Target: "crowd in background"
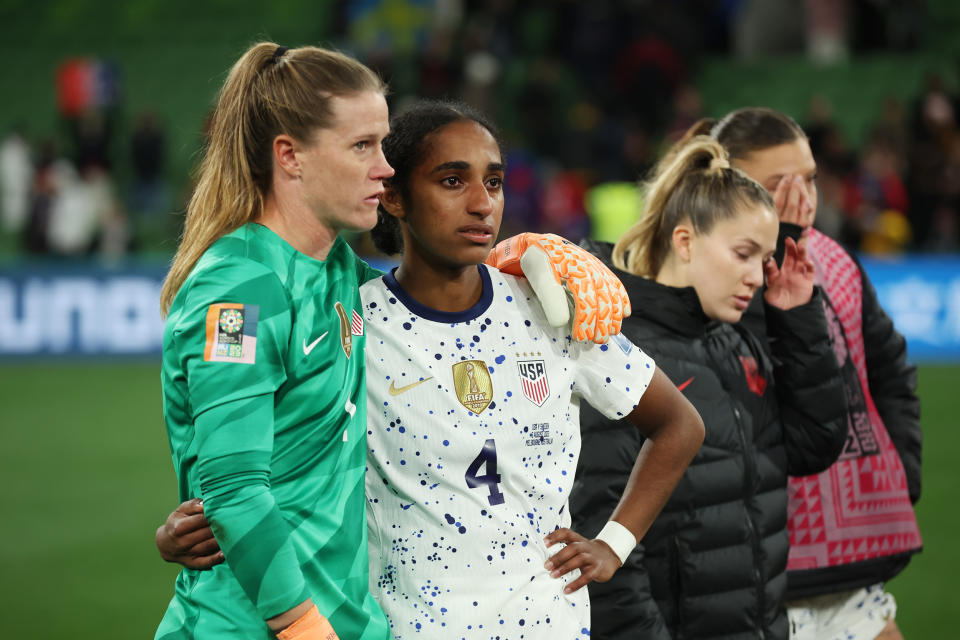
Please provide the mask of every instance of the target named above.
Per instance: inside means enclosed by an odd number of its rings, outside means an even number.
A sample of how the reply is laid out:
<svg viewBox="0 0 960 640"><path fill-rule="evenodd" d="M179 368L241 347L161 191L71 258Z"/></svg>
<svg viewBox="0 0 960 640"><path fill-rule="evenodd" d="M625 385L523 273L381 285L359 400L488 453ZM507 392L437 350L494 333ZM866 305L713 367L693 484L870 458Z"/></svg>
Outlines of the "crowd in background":
<svg viewBox="0 0 960 640"><path fill-rule="evenodd" d="M818 184L820 195L818 224L825 233L856 249L875 254L895 253L907 249L938 252L955 251L960 247L960 132L957 121L960 99L945 88L942 78L931 74L922 93L909 106L888 98L861 149L852 149L831 118L830 107L822 100L813 100L805 125L819 168Z"/></svg>
<svg viewBox="0 0 960 640"><path fill-rule="evenodd" d="M709 110L696 87L696 70L705 55L765 55L805 49L810 59L830 63L867 50L912 50L922 45L923 2L829 1L688 0L672 3L475 0L367 0L341 4L332 38L382 74L391 83L390 109L397 111L415 97L457 97L486 112L501 125L508 161L504 234L533 229L556 232L571 238L615 238L633 221L639 209L637 183L668 143ZM144 246L142 234L154 228L175 238L178 227L170 213L184 209L186 194L174 193L172 176L167 175L163 123L154 114L142 113L129 140L115 140L109 100L79 108L62 98L71 88L59 87L65 139L58 150L51 136L28 137L22 129L8 132L0 145L0 191L3 195L3 230L16 236L23 253L70 256L100 253L114 258ZM820 209L817 222L823 231L864 252L954 251L960 248L960 100L951 90L954 78L931 77L911 105L889 98L877 117L864 144L854 148L834 121L829 101L816 94L806 113L792 113L808 131L819 165ZM374 251L358 237L359 251ZM120 162L131 170L115 171Z"/></svg>
<svg viewBox="0 0 960 640"><path fill-rule="evenodd" d="M92 109L65 120L69 150L60 149L51 136L34 143L20 128L12 129L0 143L0 192L2 199L2 231L18 237L21 253L30 256L74 258L96 255L117 260L138 247L137 231L152 225L160 225L185 204L172 202L164 164L166 151L164 134L155 115L148 112L141 114L123 155L114 155L109 120L100 110ZM117 162L128 163L130 179L119 185L114 171Z"/></svg>

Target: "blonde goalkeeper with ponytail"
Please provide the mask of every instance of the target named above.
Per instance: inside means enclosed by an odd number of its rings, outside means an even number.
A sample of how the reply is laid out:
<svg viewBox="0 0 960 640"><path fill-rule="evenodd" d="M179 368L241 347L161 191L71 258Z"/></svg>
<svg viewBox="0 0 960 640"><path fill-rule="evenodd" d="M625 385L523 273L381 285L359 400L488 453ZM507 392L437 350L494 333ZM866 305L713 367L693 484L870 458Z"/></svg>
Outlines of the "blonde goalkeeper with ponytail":
<svg viewBox="0 0 960 640"><path fill-rule="evenodd" d="M314 47L288 49L269 42L252 46L233 67L221 91L195 193L188 207L183 238L162 291L161 305L167 319L164 335L162 376L165 419L182 501L199 498L226 561L208 571L185 568L177 579L175 593L155 637L159 639L244 637L308 640L347 638L382 640L390 637L383 614L368 592L363 488L366 448L364 334L350 322L361 310L358 287L372 272L337 234L342 230L367 230L375 224L382 180L394 174L380 148L390 126L384 84L370 69L345 55Z"/></svg>

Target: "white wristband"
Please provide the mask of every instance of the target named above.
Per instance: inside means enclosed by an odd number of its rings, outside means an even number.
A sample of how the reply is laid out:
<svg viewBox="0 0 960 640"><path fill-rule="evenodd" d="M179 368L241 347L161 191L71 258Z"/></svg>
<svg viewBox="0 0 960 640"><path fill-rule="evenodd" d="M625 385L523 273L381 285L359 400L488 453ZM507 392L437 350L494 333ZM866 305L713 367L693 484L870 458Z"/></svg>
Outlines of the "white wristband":
<svg viewBox="0 0 960 640"><path fill-rule="evenodd" d="M622 566L625 562L627 558L637 545L637 541L635 537L626 527L615 521L609 520L595 538L601 540L611 547L620 560Z"/></svg>

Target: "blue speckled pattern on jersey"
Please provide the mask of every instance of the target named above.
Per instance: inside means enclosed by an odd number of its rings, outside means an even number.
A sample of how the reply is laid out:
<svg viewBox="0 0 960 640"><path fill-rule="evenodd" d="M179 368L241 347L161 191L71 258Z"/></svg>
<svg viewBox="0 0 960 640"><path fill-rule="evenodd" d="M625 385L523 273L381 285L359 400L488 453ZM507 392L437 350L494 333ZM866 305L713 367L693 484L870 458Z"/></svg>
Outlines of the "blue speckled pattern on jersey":
<svg viewBox="0 0 960 640"><path fill-rule="evenodd" d="M371 563L371 590L389 617L394 638L560 639L589 637L589 606L586 588L567 596L561 590L573 577L553 579L542 565L557 549L546 549L543 536L569 524L567 502L580 452L579 397L583 397L615 419L630 412L649 384L654 368L652 359L625 340L616 346L574 343L564 329L550 329L526 281L480 266L485 289L480 301L464 313L446 314L423 307L411 299L389 274L360 288L367 330L368 430L367 514Z"/></svg>

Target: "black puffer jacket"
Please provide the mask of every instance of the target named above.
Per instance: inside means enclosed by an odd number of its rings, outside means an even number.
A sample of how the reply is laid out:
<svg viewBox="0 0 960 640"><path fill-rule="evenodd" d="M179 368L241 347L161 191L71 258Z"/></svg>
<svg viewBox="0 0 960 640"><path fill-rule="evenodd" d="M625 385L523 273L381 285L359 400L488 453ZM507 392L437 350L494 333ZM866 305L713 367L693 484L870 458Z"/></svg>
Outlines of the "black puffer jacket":
<svg viewBox="0 0 960 640"><path fill-rule="evenodd" d="M787 538L787 474L811 474L829 466L838 455L845 438L845 405L837 364L829 343L818 292L808 304L786 312L771 308L767 314L775 365L755 337L742 328L707 319L692 288L674 289L615 270L629 292L634 314L623 323L623 334L651 355L700 412L706 427L705 441L659 517L629 559L607 584L591 583L592 638L724 638L789 638L783 602L786 585ZM634 427L624 421L610 421L585 404L582 408L583 447L571 505L574 529L587 536L594 536L608 519L626 483L643 439ZM585 247L610 265L610 244L585 243Z"/></svg>

